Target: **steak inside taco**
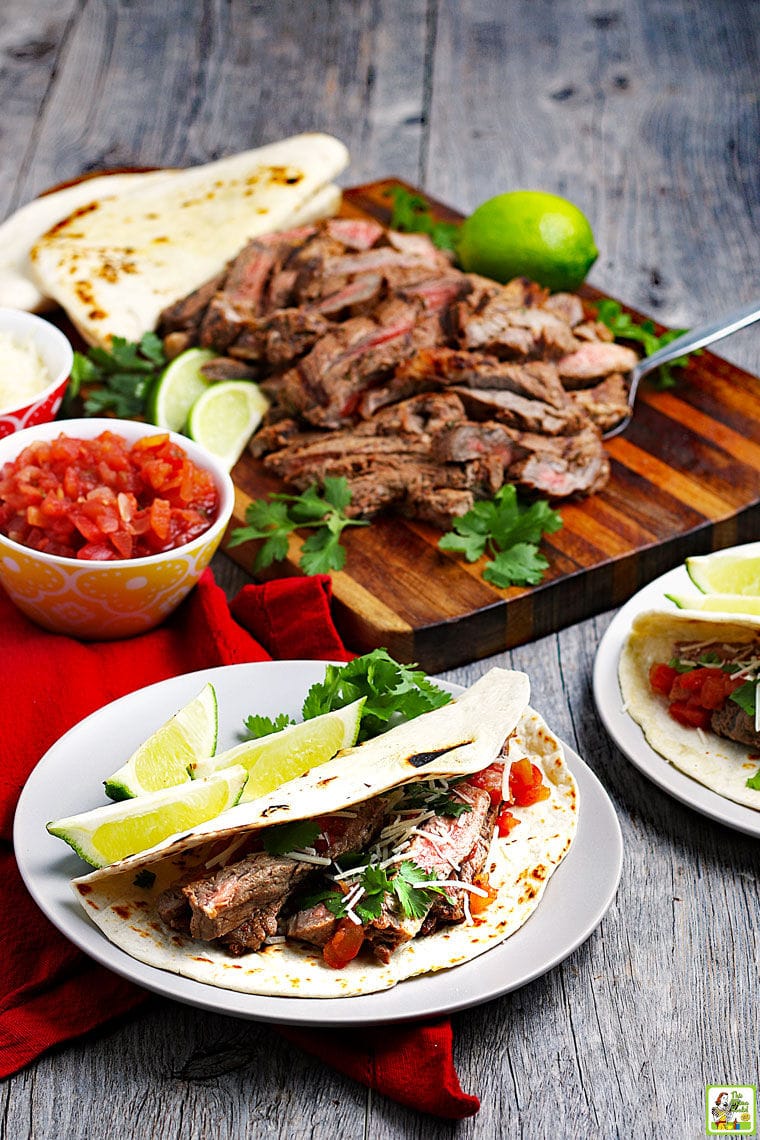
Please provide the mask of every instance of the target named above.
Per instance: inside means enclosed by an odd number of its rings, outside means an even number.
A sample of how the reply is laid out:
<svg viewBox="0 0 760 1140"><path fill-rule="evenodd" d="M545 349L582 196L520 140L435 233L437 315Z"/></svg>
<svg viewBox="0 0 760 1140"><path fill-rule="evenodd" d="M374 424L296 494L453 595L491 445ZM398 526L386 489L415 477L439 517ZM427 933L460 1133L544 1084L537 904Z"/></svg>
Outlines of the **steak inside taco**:
<svg viewBox="0 0 760 1140"><path fill-rule="evenodd" d="M73 882L79 902L108 938L141 961L214 985L256 994L326 997L348 996L387 988L400 980L467 961L503 940L523 923L538 904L548 879L570 848L577 821L577 791L560 743L528 705L526 676L495 669L459 699L342 755L261 799L232 809L215 823Z"/></svg>
<svg viewBox="0 0 760 1140"><path fill-rule="evenodd" d="M626 710L642 728L651 747L678 768L712 790L740 804L760 810L760 711L757 688L760 683L760 619L714 616L703 618L690 613L644 612L636 618L619 660L619 681Z"/></svg>

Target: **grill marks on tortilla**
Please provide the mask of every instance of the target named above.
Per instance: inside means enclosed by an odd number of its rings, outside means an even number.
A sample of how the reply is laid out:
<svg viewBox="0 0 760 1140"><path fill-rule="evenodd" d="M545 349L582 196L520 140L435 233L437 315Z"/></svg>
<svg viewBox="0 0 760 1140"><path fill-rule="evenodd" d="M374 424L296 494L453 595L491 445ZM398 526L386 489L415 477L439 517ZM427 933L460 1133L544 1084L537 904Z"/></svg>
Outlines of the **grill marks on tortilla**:
<svg viewBox="0 0 760 1140"><path fill-rule="evenodd" d="M472 739L468 739L460 742L457 744L436 750L416 753L407 758L407 762L413 767L418 769L427 765L433 761L459 748L472 743Z"/></svg>

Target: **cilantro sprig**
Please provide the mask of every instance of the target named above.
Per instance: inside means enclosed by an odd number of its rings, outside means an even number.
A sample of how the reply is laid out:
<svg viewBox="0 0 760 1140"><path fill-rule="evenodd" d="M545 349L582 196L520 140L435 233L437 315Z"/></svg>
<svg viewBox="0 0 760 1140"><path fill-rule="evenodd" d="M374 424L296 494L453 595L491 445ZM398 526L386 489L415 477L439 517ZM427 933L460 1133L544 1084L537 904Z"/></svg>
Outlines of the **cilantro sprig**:
<svg viewBox="0 0 760 1140"><path fill-rule="evenodd" d="M409 784L404 790L403 807L422 807L433 812L437 815L458 819L461 815L472 812L472 805L463 800L453 798L448 791L441 789L434 789L428 784Z"/></svg>
<svg viewBox="0 0 760 1140"><path fill-rule="evenodd" d="M441 550L462 554L468 562L474 562L487 553L490 557L483 572L484 579L499 587L536 585L541 581L549 564L538 548L542 535L556 532L562 525L561 516L544 500L538 500L527 506L519 501L516 489L512 484L504 484L492 499L479 501L465 514L454 521L453 528L440 539L438 545Z"/></svg>
<svg viewBox="0 0 760 1140"><path fill-rule="evenodd" d="M390 225L391 229L404 232L419 232L427 234L438 248L452 252L456 250L460 226L454 223L449 223L437 220L432 213L429 202L417 193L408 191L403 187L393 187L387 192L393 203Z"/></svg>
<svg viewBox="0 0 760 1140"><path fill-rule="evenodd" d="M146 332L137 344L118 336L112 337L111 351L98 347L90 347L86 354L75 352L68 392L65 414L69 414L83 387L88 389L82 408L85 415L99 415L107 410L122 418L131 418L144 413L148 395L155 381L167 363L161 339L154 332Z"/></svg>
<svg viewBox="0 0 760 1140"><path fill-rule="evenodd" d="M438 896L443 896L448 903L452 901L445 888L435 882L436 876L434 872L428 872L411 860L404 860L391 875L378 865L371 863L351 885L361 883L363 893L353 909L364 926L380 917L386 896L396 901L404 917L415 919L423 919ZM345 895L335 890L328 888L299 901L302 907L310 907L322 902L335 917L342 918L346 916Z"/></svg>
<svg viewBox="0 0 760 1140"><path fill-rule="evenodd" d="M309 819L276 825L262 833L265 850L271 855L283 855L290 851L311 847L320 833L320 825Z"/></svg>
<svg viewBox="0 0 760 1140"><path fill-rule="evenodd" d="M302 709L303 720L307 720L350 704L361 697L365 697L358 743L384 732L392 721L411 720L423 713L442 706L451 700L451 696L432 682L423 671L396 662L385 649L380 648L355 659L344 666L327 665L324 680L312 685L307 694Z"/></svg>
<svg viewBox="0 0 760 1140"><path fill-rule="evenodd" d="M637 324L629 314L623 311L620 303L609 299L598 302L596 317L611 330L616 338L642 343L646 357L652 354L656 351L669 344L683 334L687 330L683 329L668 330L661 335L656 334L654 324L649 318ZM657 384L662 390L674 387L677 381L672 369L683 367L688 363L688 355L684 355L660 367L655 375ZM690 355L700 355L699 351Z"/></svg>
<svg viewBox="0 0 760 1140"><path fill-rule="evenodd" d="M309 575L341 570L345 564L346 552L339 539L346 527L369 525L367 521L349 517L345 512L351 501L351 492L345 477L325 476L321 493L316 482L301 494L272 493L267 499L253 500L246 509L246 526L234 529L228 546L236 546L250 540L264 540L255 557L253 568L258 571L287 558L289 537L295 529L311 528L312 532L303 543L299 563L300 568Z"/></svg>

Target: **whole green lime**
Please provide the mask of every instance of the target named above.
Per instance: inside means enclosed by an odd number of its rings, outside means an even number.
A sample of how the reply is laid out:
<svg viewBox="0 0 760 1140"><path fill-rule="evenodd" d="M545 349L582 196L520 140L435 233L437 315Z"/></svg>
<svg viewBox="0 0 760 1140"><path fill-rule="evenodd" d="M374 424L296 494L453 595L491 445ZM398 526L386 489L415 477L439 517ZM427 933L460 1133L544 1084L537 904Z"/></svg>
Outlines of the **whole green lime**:
<svg viewBox="0 0 760 1140"><path fill-rule="evenodd" d="M584 280L598 255L593 233L587 218L573 203L559 196L539 191L520 190L498 195L482 203L462 224L457 250L458 260L463 269L505 282L517 276L525 276L555 291L576 289Z"/></svg>

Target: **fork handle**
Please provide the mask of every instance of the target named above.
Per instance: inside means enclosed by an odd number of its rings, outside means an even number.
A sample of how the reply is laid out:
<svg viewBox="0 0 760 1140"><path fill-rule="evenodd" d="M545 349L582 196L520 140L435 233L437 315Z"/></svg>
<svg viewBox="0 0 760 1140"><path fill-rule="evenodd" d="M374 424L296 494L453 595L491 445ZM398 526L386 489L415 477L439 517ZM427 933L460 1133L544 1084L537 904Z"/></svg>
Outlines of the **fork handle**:
<svg viewBox="0 0 760 1140"><path fill-rule="evenodd" d="M637 381L653 370L681 356L698 350L760 319L760 301L756 300L729 314L698 328L688 331L651 355L643 359L634 367L632 375Z"/></svg>

